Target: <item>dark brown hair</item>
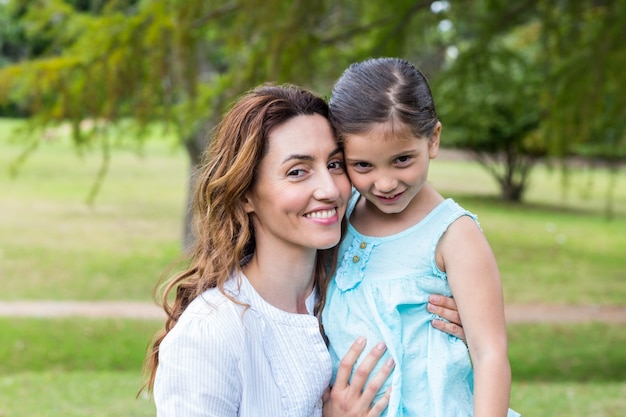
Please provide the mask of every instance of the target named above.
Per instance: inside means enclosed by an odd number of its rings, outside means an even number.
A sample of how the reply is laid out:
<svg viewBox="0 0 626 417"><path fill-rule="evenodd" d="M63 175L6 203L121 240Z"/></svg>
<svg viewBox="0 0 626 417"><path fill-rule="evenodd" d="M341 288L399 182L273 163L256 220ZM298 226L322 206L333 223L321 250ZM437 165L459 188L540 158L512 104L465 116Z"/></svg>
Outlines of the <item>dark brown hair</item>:
<svg viewBox="0 0 626 417"><path fill-rule="evenodd" d="M330 101L330 118L341 142L345 134L359 134L368 132L374 124L391 122L393 124L397 123L409 128L415 137L431 137L438 121L434 101L427 80L423 74L408 61L398 58L375 58L350 65L336 82L333 88Z"/></svg>

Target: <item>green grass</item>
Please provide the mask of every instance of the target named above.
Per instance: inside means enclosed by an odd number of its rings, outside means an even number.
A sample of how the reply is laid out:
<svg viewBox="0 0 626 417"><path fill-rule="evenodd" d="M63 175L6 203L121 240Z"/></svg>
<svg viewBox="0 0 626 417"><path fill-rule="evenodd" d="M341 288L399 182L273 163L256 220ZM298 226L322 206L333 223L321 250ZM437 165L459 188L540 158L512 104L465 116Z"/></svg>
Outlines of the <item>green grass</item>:
<svg viewBox="0 0 626 417"><path fill-rule="evenodd" d="M583 383L596 382L626 382L626 356L623 351L626 344L626 329L623 324L612 324L598 323L549 325L532 323L508 326L509 356L514 381L553 382L575 381Z"/></svg>
<svg viewBox="0 0 626 417"><path fill-rule="evenodd" d="M5 278L2 299L150 300L152 288L168 264L179 255L188 168L184 151L171 147L172 139L146 141L140 157L126 142L113 150L110 168L94 205L84 203L97 176L101 160L97 150L78 157L67 137L43 142L37 151L27 158L16 178L10 177L8 168L0 170L0 273ZM618 173L614 195L614 219L608 220L603 216L605 188L609 178L605 170L572 172L569 198L562 199L560 174L540 166L535 169L525 205L500 203L494 181L477 164L463 161L434 160L430 175L431 181L445 196L451 196L477 214L497 257L502 275L506 303L537 302L579 304L624 304L626 293L623 249L626 245L626 171ZM0 124L0 166L9 167L23 148L5 122Z"/></svg>
<svg viewBox="0 0 626 417"><path fill-rule="evenodd" d="M0 319L0 404L0 416L154 416L154 406L145 393L134 399L142 382L140 370L147 341L162 323L152 321L67 319L6 319ZM548 325L522 324L509 327L510 358L513 375L511 407L526 416L611 417L623 416L626 411L626 358L623 353L626 337L624 325L592 323L583 325Z"/></svg>
<svg viewBox="0 0 626 417"><path fill-rule="evenodd" d="M145 416L154 415L154 405L145 393L135 398L143 383L141 369L148 342L163 323L154 321L107 319L28 319L2 318L0 324L0 416Z"/></svg>
<svg viewBox="0 0 626 417"><path fill-rule="evenodd" d="M102 161L96 150L78 156L67 137L45 142L26 160L15 178L8 170L25 146L10 128L10 120L0 122L0 277L3 300L151 300L151 291L165 268L179 254L188 167L183 150L171 148L172 139L146 141L140 157L126 139L112 152L110 168L93 207L85 203ZM430 180L444 195L452 197L477 214L498 259L507 303L529 302L612 305L626 305L626 185L624 169L616 178L612 221L605 218L605 193L610 178L605 170L572 172L569 191L563 194L559 174L542 166L536 167L524 204L518 205L497 201L498 190L492 179L475 163L437 160L431 166ZM146 345L161 322L113 319L1 319L0 324L0 417L27 416L154 416L154 405L144 396L134 399L142 381L140 371ZM516 325L509 327L510 355L514 379L510 406L525 416L614 417L626 415L626 359L622 352L626 341L625 326L594 323L582 325Z"/></svg>
<svg viewBox="0 0 626 417"><path fill-rule="evenodd" d="M16 177L11 176L8 168L22 149L22 145L0 135L0 259L0 276L5 277L2 299L63 299L96 300L111 299L150 300L152 287L166 266L179 254L188 168L182 149L173 150L167 142L147 142L142 157L129 148L114 150L109 170L94 205L86 204L87 197L96 180L101 158L97 151L78 157L67 138L42 143L39 149L26 160Z"/></svg>
<svg viewBox="0 0 626 417"><path fill-rule="evenodd" d="M78 371L137 371L141 369L148 342L157 330L162 326L162 322L145 320L101 319L96 320L84 318L60 319L0 318L0 375L20 372L26 370L33 372L55 371L59 372Z"/></svg>
<svg viewBox="0 0 626 417"><path fill-rule="evenodd" d="M539 382L513 381L510 407L521 413L523 417L554 417L558 416L577 417L621 417L626 415L626 382L604 383L554 382L548 383Z"/></svg>
<svg viewBox="0 0 626 417"><path fill-rule="evenodd" d="M72 372L28 372L0 376L0 416L7 417L49 417L53 416L66 417L147 417L155 415L155 407L149 396L143 395L136 398L137 388L142 383L136 372L119 372L103 371L97 372L76 371Z"/></svg>
<svg viewBox="0 0 626 417"><path fill-rule="evenodd" d="M537 166L533 172L531 184L523 204L506 203L498 199L498 189L493 179L476 163L461 161L434 161L429 176L430 180L444 195L453 197L462 205L477 214L497 258L502 278L506 303L608 304L626 305L626 265L625 261L626 235L626 170L622 169L617 176L613 204L614 218L608 219L605 215L605 187L609 181L608 171L600 169L591 173L584 171L573 172L569 178L570 190L565 199L562 195L560 174L541 165ZM590 175L592 179L593 188L589 186Z"/></svg>
<svg viewBox="0 0 626 417"><path fill-rule="evenodd" d="M476 213L496 255L501 273L505 294L505 300L509 303L605 304L624 305L626 301L626 270L625 266L626 226L624 219L607 220L600 215L593 215L572 211L557 211L553 209L508 204L486 198L460 197L458 201L470 210Z"/></svg>

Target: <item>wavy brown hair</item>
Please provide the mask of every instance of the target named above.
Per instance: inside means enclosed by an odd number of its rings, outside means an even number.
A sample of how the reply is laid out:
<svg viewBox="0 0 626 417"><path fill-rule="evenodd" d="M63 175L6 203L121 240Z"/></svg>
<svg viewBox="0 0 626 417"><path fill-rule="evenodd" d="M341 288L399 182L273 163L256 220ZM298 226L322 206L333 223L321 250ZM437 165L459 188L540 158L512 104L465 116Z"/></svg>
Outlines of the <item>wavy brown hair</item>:
<svg viewBox="0 0 626 417"><path fill-rule="evenodd" d="M241 261L254 252L255 238L251 221L240 203L247 192L254 186L258 167L267 150L269 136L273 129L300 115L319 114L328 119L329 115L327 102L309 91L293 85L262 85L242 95L219 124L205 153L202 165L197 172L193 200L193 223L195 234L195 241L186 258L184 270L170 278L163 287L160 302L167 315L164 328L156 334L148 350L144 367L147 378L144 388L152 391L158 362L159 346L169 331L174 327L181 315L190 303L207 289L216 287L224 293L224 284L233 273L241 271ZM314 313L319 319L324 303L329 278L336 263L336 248L318 251L314 273L314 284L319 297ZM173 302L167 301L175 291Z"/></svg>

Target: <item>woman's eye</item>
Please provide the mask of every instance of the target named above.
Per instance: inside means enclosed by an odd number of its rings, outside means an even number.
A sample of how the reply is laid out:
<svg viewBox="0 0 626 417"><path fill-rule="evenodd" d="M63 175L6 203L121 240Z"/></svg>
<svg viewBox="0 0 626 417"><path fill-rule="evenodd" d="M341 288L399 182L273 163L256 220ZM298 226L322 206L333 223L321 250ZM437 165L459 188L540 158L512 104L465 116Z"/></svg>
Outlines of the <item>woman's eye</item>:
<svg viewBox="0 0 626 417"><path fill-rule="evenodd" d="M342 171L345 169L345 165L343 161L331 161L328 166L329 170L337 171L338 170Z"/></svg>
<svg viewBox="0 0 626 417"><path fill-rule="evenodd" d="M293 169L289 171L288 170L287 176L292 177L299 177L303 175L304 175L305 171L302 169Z"/></svg>

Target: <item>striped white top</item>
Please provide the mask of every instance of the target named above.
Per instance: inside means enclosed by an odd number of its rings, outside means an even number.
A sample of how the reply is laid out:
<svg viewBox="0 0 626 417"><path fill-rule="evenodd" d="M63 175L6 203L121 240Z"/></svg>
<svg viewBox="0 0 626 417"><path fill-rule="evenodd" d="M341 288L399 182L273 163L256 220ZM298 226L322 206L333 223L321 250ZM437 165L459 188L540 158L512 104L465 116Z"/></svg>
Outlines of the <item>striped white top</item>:
<svg viewBox="0 0 626 417"><path fill-rule="evenodd" d="M317 319L312 315L288 313L269 304L256 292L245 276L240 275L238 279L231 278L224 287L234 298L251 306L247 309L226 298L218 289L210 289L193 301L181 316L178 322L161 343L154 390L154 396L158 417L238 416L243 417L305 417L322 415L322 394L329 384L331 372L330 356L320 332ZM307 301L307 308L311 312L316 300L313 294Z"/></svg>

